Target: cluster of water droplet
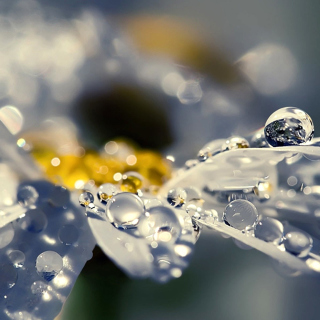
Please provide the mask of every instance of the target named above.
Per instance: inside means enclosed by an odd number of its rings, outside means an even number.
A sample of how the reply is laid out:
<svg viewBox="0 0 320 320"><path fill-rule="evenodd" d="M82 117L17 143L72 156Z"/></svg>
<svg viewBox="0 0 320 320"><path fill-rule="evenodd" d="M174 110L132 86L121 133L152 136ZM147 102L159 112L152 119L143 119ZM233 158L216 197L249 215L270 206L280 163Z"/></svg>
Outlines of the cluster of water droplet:
<svg viewBox="0 0 320 320"><path fill-rule="evenodd" d="M87 222L87 218L73 203L70 192L63 187L53 185L44 181L35 181L19 186L15 196L16 202L9 206L1 206L1 221L3 225L0 229L0 319L46 319L53 318L57 315L70 292L82 268L87 260L91 258L95 242Z"/></svg>
<svg viewBox="0 0 320 320"><path fill-rule="evenodd" d="M172 194L172 207L142 188L142 177L132 172L125 176L119 187L109 183L101 185L96 191L98 202L90 190L84 191L79 198L79 203L86 208L86 212L91 222L91 227L99 245L116 263L131 275L130 264L134 265L135 255L139 256L139 251L147 249L148 256L142 269L146 269L138 276L149 277L160 282L166 282L170 279L180 277L190 258L195 240L195 235L191 219L184 210L179 209L187 196L183 189L184 194ZM112 235L102 235L107 232L102 229L95 228L94 220L99 219L101 223L113 224ZM110 236L116 237L126 249L124 252L116 251L117 247L111 247L112 240ZM125 259L127 265L123 265L123 254L128 255L132 253L132 261ZM178 197L180 202L177 202Z"/></svg>

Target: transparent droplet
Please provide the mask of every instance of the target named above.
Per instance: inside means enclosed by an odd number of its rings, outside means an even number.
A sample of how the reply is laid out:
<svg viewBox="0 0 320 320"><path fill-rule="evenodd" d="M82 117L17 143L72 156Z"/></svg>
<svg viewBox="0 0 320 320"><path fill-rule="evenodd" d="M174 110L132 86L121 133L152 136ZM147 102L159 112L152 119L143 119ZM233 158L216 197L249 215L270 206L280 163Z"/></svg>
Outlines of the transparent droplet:
<svg viewBox="0 0 320 320"><path fill-rule="evenodd" d="M101 185L98 190L97 193L98 198L101 203L106 204L109 199L110 199L119 192L118 188L114 185L110 183L106 183Z"/></svg>
<svg viewBox="0 0 320 320"><path fill-rule="evenodd" d="M32 283L31 288L31 292L36 295L42 295L47 289L48 285L42 281L36 281Z"/></svg>
<svg viewBox="0 0 320 320"><path fill-rule="evenodd" d="M163 206L163 205L162 201L156 198L146 198L148 199L143 199L145 208L147 210L151 209L152 207Z"/></svg>
<svg viewBox="0 0 320 320"><path fill-rule="evenodd" d="M199 162L197 159L190 159L186 161L185 164L185 169L189 169L197 165Z"/></svg>
<svg viewBox="0 0 320 320"><path fill-rule="evenodd" d="M57 253L53 251L47 251L42 253L37 257L36 262L36 269L39 275L43 277L46 281L50 281L62 270L63 266L63 261L61 256Z"/></svg>
<svg viewBox="0 0 320 320"><path fill-rule="evenodd" d="M25 256L23 252L19 250L12 250L9 254L8 256L10 260L15 268L19 268L23 267L25 260Z"/></svg>
<svg viewBox="0 0 320 320"><path fill-rule="evenodd" d="M202 149L198 152L197 157L200 162L206 161L210 156L210 150L209 148L205 148L203 149Z"/></svg>
<svg viewBox="0 0 320 320"><path fill-rule="evenodd" d="M139 189L141 189L143 181L143 177L139 173L131 171L124 174L123 174L122 178L121 187L120 187L122 191L126 192L137 193Z"/></svg>
<svg viewBox="0 0 320 320"><path fill-rule="evenodd" d="M77 242L79 237L79 232L78 228L73 225L69 224L70 225L65 225L60 228L59 230L59 234L58 234L60 241L66 245L71 245Z"/></svg>
<svg viewBox="0 0 320 320"><path fill-rule="evenodd" d="M37 209L31 209L26 212L24 217L19 220L19 223L22 229L34 233L38 233L42 231L46 228L47 224L48 223L47 218L43 211L41 209L35 208Z"/></svg>
<svg viewBox="0 0 320 320"><path fill-rule="evenodd" d="M273 147L294 145L298 145L302 143L306 143L312 139L314 134L314 127L313 122L309 115L305 112L297 108L291 107L286 107L278 110L271 115L266 122L264 131L266 139L269 145Z"/></svg>
<svg viewBox="0 0 320 320"><path fill-rule="evenodd" d="M16 284L18 276L16 268L14 268L14 266L10 264L3 264L1 265L0 266L0 293L1 299L8 291L8 289L10 289Z"/></svg>
<svg viewBox="0 0 320 320"><path fill-rule="evenodd" d="M224 144L222 145L221 149L224 151L238 149L244 148L248 148L250 147L249 143L245 138L238 136L233 136L229 138L228 138Z"/></svg>
<svg viewBox="0 0 320 320"><path fill-rule="evenodd" d="M94 203L94 197L92 193L88 191L86 191L82 193L79 197L79 202L81 206L85 207L90 206L88 205Z"/></svg>
<svg viewBox="0 0 320 320"><path fill-rule="evenodd" d="M21 206L25 207L29 207L35 204L39 196L39 195L35 188L31 186L26 186L19 188L17 194L17 200Z"/></svg>
<svg viewBox="0 0 320 320"><path fill-rule="evenodd" d="M199 218L200 220L201 215L201 211L202 211L200 207L199 207L194 204L189 204L188 206L187 204L186 211L190 217L191 217L198 220Z"/></svg>
<svg viewBox="0 0 320 320"><path fill-rule="evenodd" d="M201 215L201 219L207 223L212 224L213 224L219 220L218 216L218 212L216 210L212 209L210 210L205 210Z"/></svg>
<svg viewBox="0 0 320 320"><path fill-rule="evenodd" d="M306 257L309 253L311 249L313 244L313 240L311 236L307 233L303 231L299 230L300 231L291 231L285 234L284 240L283 242L285 247L287 251L299 257Z"/></svg>
<svg viewBox="0 0 320 320"><path fill-rule="evenodd" d="M66 188L62 186L55 186L54 189L50 195L50 202L53 206L58 207L63 207L67 205L69 203L70 199L70 191Z"/></svg>
<svg viewBox="0 0 320 320"><path fill-rule="evenodd" d="M176 215L172 209L164 206L157 206L159 207L154 207L149 210L147 215L143 215L140 222L138 226L138 230L141 236L146 237L152 237L155 241L168 242L173 241L177 239L181 233L182 228Z"/></svg>
<svg viewBox="0 0 320 320"><path fill-rule="evenodd" d="M106 214L111 223L116 227L122 229L126 229L135 227L139 222L140 217L142 216L145 210L144 205L141 199L137 195L130 193L125 192L114 195L111 200L107 202L106 209Z"/></svg>
<svg viewBox="0 0 320 320"><path fill-rule="evenodd" d="M264 131L265 130L259 130L259 131L255 133L252 137L250 142L250 146L253 148L262 148L269 147L265 138Z"/></svg>
<svg viewBox="0 0 320 320"><path fill-rule="evenodd" d="M256 237L267 242L272 242L276 244L280 244L283 238L283 229L284 231L283 225L281 222L273 218L267 217L265 217L260 220L255 227L255 233L254 231L255 237Z"/></svg>
<svg viewBox="0 0 320 320"><path fill-rule="evenodd" d="M258 213L256 207L250 202L246 200L239 199L231 202L227 205L224 211L223 215L223 219L226 224L239 230L243 230L248 229L256 224L258 217Z"/></svg>
<svg viewBox="0 0 320 320"><path fill-rule="evenodd" d="M181 188L176 188L178 189L171 189L168 193L167 198L167 202L168 200L169 204L175 207L180 207L185 203L187 198L187 194L185 190Z"/></svg>
<svg viewBox="0 0 320 320"><path fill-rule="evenodd" d="M4 248L5 247L9 244L10 244L14 237L14 229L11 223L8 224L4 226L5 227L0 228L0 249Z"/></svg>

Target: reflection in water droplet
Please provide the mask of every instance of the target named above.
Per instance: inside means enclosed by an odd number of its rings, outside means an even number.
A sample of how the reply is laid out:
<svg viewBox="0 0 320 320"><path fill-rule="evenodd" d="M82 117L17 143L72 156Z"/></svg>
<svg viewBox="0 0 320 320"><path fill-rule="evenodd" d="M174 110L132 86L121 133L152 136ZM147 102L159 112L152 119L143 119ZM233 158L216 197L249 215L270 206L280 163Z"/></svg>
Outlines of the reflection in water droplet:
<svg viewBox="0 0 320 320"><path fill-rule="evenodd" d="M79 202L81 206L86 207L90 205L88 204L93 204L94 202L94 197L92 193L88 191L84 192L79 196Z"/></svg>
<svg viewBox="0 0 320 320"><path fill-rule="evenodd" d="M2 264L0 267L0 294L1 298L7 293L9 289L10 289L16 284L18 276L17 272L13 265L9 264Z"/></svg>
<svg viewBox="0 0 320 320"><path fill-rule="evenodd" d="M77 228L73 225L64 225L66 226L62 226L59 230L59 237L60 241L66 245L71 245L78 241L79 235L79 233L78 228Z"/></svg>
<svg viewBox="0 0 320 320"><path fill-rule="evenodd" d="M176 188L178 189L172 189L168 192L167 199L169 203L169 204L175 207L181 207L185 202L187 198L187 194L185 190L181 188Z"/></svg>
<svg viewBox="0 0 320 320"><path fill-rule="evenodd" d="M250 202L246 200L239 199L233 201L228 204L224 211L223 215L223 219L226 224L239 230L244 230L254 226L256 223L258 218L258 214L257 210L254 205Z"/></svg>
<svg viewBox="0 0 320 320"><path fill-rule="evenodd" d="M114 195L111 200L107 202L106 209L106 214L111 223L117 228L124 229L132 228L136 226L139 222L140 217L144 214L144 205L141 199L137 195L130 193L125 192Z"/></svg>
<svg viewBox="0 0 320 320"><path fill-rule="evenodd" d="M18 250L14 250L10 252L8 256L10 260L15 268L19 268L23 267L25 260L25 256L23 252Z"/></svg>
<svg viewBox="0 0 320 320"><path fill-rule="evenodd" d="M269 145L273 147L281 146L298 145L302 143L306 143L312 139L314 134L314 127L313 122L309 115L305 112L297 108L291 107L286 107L278 110L273 113L268 119L265 125L265 129L264 130L266 139Z"/></svg>
<svg viewBox="0 0 320 320"><path fill-rule="evenodd" d="M70 191L64 187L62 186L55 186L53 191L51 192L49 201L50 201L51 204L56 207L63 207L65 206L69 203L70 199Z"/></svg>
<svg viewBox="0 0 320 320"><path fill-rule="evenodd" d="M286 234L285 235L283 243L287 251L299 257L306 257L309 253L311 249L313 244L313 240L309 234L303 231L299 230L300 231L291 231Z"/></svg>
<svg viewBox="0 0 320 320"><path fill-rule="evenodd" d="M46 281L50 281L62 270L63 266L63 261L61 256L57 253L53 251L47 251L42 253L37 257L36 262L36 269L39 275L43 277Z"/></svg>
<svg viewBox="0 0 320 320"><path fill-rule="evenodd" d="M29 207L35 204L39 196L39 195L35 188L31 186L26 186L19 188L17 194L17 200L21 206L25 207Z"/></svg>
<svg viewBox="0 0 320 320"><path fill-rule="evenodd" d="M181 233L182 229L178 219L175 214L173 210L164 206L152 207L148 212L148 215L143 215L140 222L138 226L138 230L141 236L146 237L152 237L155 241L168 242L173 241L177 239Z"/></svg>
<svg viewBox="0 0 320 320"><path fill-rule="evenodd" d="M137 193L139 189L141 189L143 181L143 177L139 173L131 171L132 172L128 172L122 175L121 190L125 192L128 192Z"/></svg>
<svg viewBox="0 0 320 320"><path fill-rule="evenodd" d="M23 123L23 117L20 111L16 107L12 106L5 106L1 108L0 109L0 120L5 126L11 134L15 135L16 134L22 129Z"/></svg>
<svg viewBox="0 0 320 320"><path fill-rule="evenodd" d="M269 217L265 217L260 220L255 227L255 237L256 237L267 242L272 242L278 245L282 241L283 235L283 226L281 222L275 219Z"/></svg>
<svg viewBox="0 0 320 320"><path fill-rule="evenodd" d="M200 207L199 207L194 204L189 204L188 206L187 204L186 211L189 215L191 217L198 220L199 218L200 220L201 215L201 211L202 211Z"/></svg>
<svg viewBox="0 0 320 320"><path fill-rule="evenodd" d="M229 138L228 138L221 148L223 151L232 150L236 149L249 148L250 146L248 141L242 137L237 136L233 136Z"/></svg>
<svg viewBox="0 0 320 320"><path fill-rule="evenodd" d="M31 286L31 292L36 295L42 295L47 289L48 285L42 281L35 281Z"/></svg>
<svg viewBox="0 0 320 320"><path fill-rule="evenodd" d="M97 193L98 198L101 203L106 204L109 199L110 199L119 192L118 188L114 185L110 183L106 183L101 185L98 190Z"/></svg>
<svg viewBox="0 0 320 320"><path fill-rule="evenodd" d="M5 247L9 244L10 244L14 237L14 229L11 223L10 223L5 226L1 228L0 229L0 249L4 248Z"/></svg>
<svg viewBox="0 0 320 320"><path fill-rule="evenodd" d="M25 217L21 218L19 221L21 228L27 231L34 233L38 233L42 231L46 228L47 224L47 218L43 211L42 210L37 208L38 209L31 209L26 212Z"/></svg>

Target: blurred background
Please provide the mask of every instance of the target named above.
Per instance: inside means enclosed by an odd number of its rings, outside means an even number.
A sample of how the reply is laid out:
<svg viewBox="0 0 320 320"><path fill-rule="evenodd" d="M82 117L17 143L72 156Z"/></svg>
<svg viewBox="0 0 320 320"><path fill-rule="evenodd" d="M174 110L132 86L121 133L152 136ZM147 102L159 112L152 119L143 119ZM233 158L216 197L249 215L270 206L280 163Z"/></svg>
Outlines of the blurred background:
<svg viewBox="0 0 320 320"><path fill-rule="evenodd" d="M0 4L0 44L1 48L0 87L1 103L18 105L24 117L24 129L28 130L47 117L66 116L74 123L83 146L97 149L110 139L123 138L142 148L174 155L177 167L196 155L198 150L209 140L226 137L236 133L246 135L263 126L269 115L279 107L294 106L307 111L314 121L316 130L315 136L319 135L320 119L318 79L320 72L319 56L320 52L320 3L316 1L295 1L213 0L111 1L93 0L87 3L73 0L43 0L39 3L27 0ZM320 280L304 277L290 277L290 271L275 271L269 258L253 250L241 250L231 241L211 232L203 232L197 244L192 262L181 278L161 286L148 280L130 280L97 248L78 279L59 319L77 320L98 319L192 319L198 317L205 319L249 319L269 320L318 319L318 303L320 296Z"/></svg>

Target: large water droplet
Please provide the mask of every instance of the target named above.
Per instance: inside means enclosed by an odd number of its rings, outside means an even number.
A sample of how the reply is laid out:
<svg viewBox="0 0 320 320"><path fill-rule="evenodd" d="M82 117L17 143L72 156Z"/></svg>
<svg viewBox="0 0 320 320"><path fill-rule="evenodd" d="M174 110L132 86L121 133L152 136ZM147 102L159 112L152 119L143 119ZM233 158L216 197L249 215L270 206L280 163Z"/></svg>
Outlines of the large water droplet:
<svg viewBox="0 0 320 320"><path fill-rule="evenodd" d="M246 200L239 199L231 202L227 205L224 211L223 215L223 219L226 224L235 228L239 230L244 230L254 226L256 224L258 217L258 213L256 207L250 202Z"/></svg>
<svg viewBox="0 0 320 320"><path fill-rule="evenodd" d="M35 204L39 196L39 195L35 188L31 186L26 186L19 188L19 189L17 193L17 200L21 206L25 207L29 207Z"/></svg>
<svg viewBox="0 0 320 320"><path fill-rule="evenodd" d="M169 203L169 204L175 207L181 207L185 202L187 198L187 194L185 190L181 188L175 188L177 189L172 189L168 192L167 199Z"/></svg>
<svg viewBox="0 0 320 320"><path fill-rule="evenodd" d="M8 256L10 260L15 268L19 268L23 267L25 260L25 256L23 252L18 250L12 250L9 254Z"/></svg>
<svg viewBox="0 0 320 320"><path fill-rule="evenodd" d="M21 218L19 222L21 228L27 231L35 233L38 233L42 231L46 228L47 224L47 218L43 211L37 208L35 209L31 209L26 212L25 217Z"/></svg>
<svg viewBox="0 0 320 320"><path fill-rule="evenodd" d="M163 206L158 206L150 209L147 214L141 217L141 220L138 226L138 230L141 236L145 237L149 237L151 236L154 240L164 242L168 242L176 240L179 236L181 232L181 226L178 219L173 210L167 207Z"/></svg>
<svg viewBox="0 0 320 320"><path fill-rule="evenodd" d="M36 262L36 269L39 275L43 277L46 281L50 281L62 270L63 266L63 261L61 256L57 253L53 251L47 251L42 253L37 257Z"/></svg>
<svg viewBox="0 0 320 320"><path fill-rule="evenodd" d="M255 232L254 232L256 237L267 242L272 242L278 245L282 240L283 236L283 226L281 222L275 219L269 217L265 217L260 220L255 227Z"/></svg>
<svg viewBox="0 0 320 320"><path fill-rule="evenodd" d="M78 228L73 225L69 224L69 225L62 226L59 230L59 237L60 241L66 245L71 245L78 241L79 235L79 233Z"/></svg>
<svg viewBox="0 0 320 320"><path fill-rule="evenodd" d="M144 205L141 199L136 195L131 193L123 192L125 193L120 193L116 195L107 203L106 208L106 214L111 223L116 227L122 229L126 229L135 227L139 222L140 218L144 212Z"/></svg>
<svg viewBox="0 0 320 320"><path fill-rule="evenodd" d="M2 264L0 267L0 293L1 299L8 291L11 288L16 284L18 275L16 269L10 264Z"/></svg>
<svg viewBox="0 0 320 320"><path fill-rule="evenodd" d="M286 234L283 242L285 247L287 251L299 257L306 257L309 253L311 249L313 244L313 240L309 234L303 231L299 230L300 231L291 231Z"/></svg>
<svg viewBox="0 0 320 320"><path fill-rule="evenodd" d="M108 201L110 199L119 192L118 188L114 185L110 183L106 183L101 185L98 190L97 193L98 198L101 203L106 204Z"/></svg>
<svg viewBox="0 0 320 320"><path fill-rule="evenodd" d="M266 122L264 131L265 133L265 137L269 145L273 147L282 146L296 145L310 141L313 137L314 131L314 126L312 120L309 115L305 112L297 108L290 107L286 107L278 110L271 115Z"/></svg>

